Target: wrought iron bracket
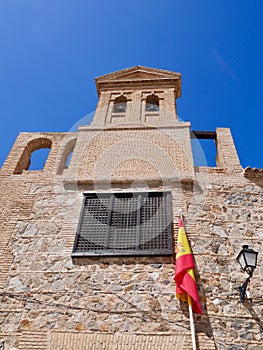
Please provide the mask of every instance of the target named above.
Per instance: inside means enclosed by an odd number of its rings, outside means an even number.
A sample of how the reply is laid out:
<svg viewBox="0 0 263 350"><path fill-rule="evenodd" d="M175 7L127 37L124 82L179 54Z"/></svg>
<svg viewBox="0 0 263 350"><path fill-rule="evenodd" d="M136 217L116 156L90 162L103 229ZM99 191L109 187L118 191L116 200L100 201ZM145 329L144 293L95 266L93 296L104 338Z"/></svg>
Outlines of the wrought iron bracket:
<svg viewBox="0 0 263 350"><path fill-rule="evenodd" d="M243 303L244 302L246 297L246 293L247 287L249 283L252 276L252 273L249 273L249 276L243 284L243 285L238 287L237 289L239 290L240 294L240 301Z"/></svg>

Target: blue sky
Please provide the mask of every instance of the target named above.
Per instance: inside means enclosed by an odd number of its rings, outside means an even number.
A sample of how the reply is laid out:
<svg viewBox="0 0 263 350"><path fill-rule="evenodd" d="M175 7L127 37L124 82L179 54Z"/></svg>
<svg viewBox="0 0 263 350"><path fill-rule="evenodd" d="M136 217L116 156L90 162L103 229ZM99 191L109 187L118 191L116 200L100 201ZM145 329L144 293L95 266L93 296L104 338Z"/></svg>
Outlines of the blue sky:
<svg viewBox="0 0 263 350"><path fill-rule="evenodd" d="M263 168L262 150L263 84L263 0L186 0L145 1L67 0L0 0L0 116L1 120L0 139L0 165L4 161L18 133L24 131L68 131L78 121L96 108L97 99L94 78L107 73L139 64L151 67L170 70L182 73L182 96L178 101L178 114L182 120L191 122L193 130L213 130L217 127L230 127L232 132L242 165Z"/></svg>

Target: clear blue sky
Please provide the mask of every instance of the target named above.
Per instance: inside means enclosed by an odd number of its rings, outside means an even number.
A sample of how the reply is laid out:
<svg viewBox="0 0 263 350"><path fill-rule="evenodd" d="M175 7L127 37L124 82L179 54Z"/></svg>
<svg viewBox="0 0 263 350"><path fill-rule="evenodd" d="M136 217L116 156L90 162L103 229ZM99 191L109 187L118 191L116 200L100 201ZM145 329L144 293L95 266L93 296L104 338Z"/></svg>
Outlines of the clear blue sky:
<svg viewBox="0 0 263 350"><path fill-rule="evenodd" d="M182 97L178 101L178 113L181 119L191 122L193 130L213 130L217 127L230 127L232 132L242 165L263 168L262 150L263 84L263 0L257 0L167 0L163 1L151 0L111 0L0 0L0 115L1 119L0 140L0 165L4 161L18 133L22 131L67 131L84 116L95 109L97 100L94 78L101 75L138 64L180 72L183 76Z"/></svg>

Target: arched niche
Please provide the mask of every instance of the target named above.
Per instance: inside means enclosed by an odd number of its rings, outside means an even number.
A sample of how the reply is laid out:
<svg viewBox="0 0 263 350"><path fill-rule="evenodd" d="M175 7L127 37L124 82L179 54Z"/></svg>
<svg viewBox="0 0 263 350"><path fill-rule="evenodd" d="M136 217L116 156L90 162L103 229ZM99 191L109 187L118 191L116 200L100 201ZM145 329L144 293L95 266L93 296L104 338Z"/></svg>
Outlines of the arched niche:
<svg viewBox="0 0 263 350"><path fill-rule="evenodd" d="M146 100L146 104L145 109L146 107L146 112L158 112L159 110L159 99L157 95L153 94L147 96Z"/></svg>
<svg viewBox="0 0 263 350"><path fill-rule="evenodd" d="M122 96L118 96L114 101L113 108L113 113L124 113L126 112L127 104L127 98L125 96L121 95Z"/></svg>
<svg viewBox="0 0 263 350"><path fill-rule="evenodd" d="M43 170L45 164L49 154L49 152L52 146L52 142L49 138L40 137L30 141L26 146L19 160L15 169L14 174L20 174L25 170ZM36 153L41 150L45 150L43 149L48 149L48 153L46 151L43 158L43 154L38 157Z"/></svg>
<svg viewBox="0 0 263 350"><path fill-rule="evenodd" d="M68 168L70 163L71 157L73 153L76 143L76 138L72 138L74 139L71 139L66 142L64 147L62 153L57 172L58 174L62 174L64 170Z"/></svg>

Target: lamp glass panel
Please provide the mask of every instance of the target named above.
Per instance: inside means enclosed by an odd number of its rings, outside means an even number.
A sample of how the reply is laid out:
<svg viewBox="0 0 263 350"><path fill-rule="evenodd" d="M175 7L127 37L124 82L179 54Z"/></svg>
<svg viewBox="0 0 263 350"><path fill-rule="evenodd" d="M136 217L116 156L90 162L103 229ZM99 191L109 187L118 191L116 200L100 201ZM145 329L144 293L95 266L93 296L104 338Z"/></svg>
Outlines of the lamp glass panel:
<svg viewBox="0 0 263 350"><path fill-rule="evenodd" d="M256 260L257 254L253 253L255 252L249 252L247 251L243 253L245 256L246 261L247 265L247 266L252 267L256 267Z"/></svg>
<svg viewBox="0 0 263 350"><path fill-rule="evenodd" d="M240 264L242 269L244 270L246 267L246 261L245 261L243 253L239 255L238 260Z"/></svg>

